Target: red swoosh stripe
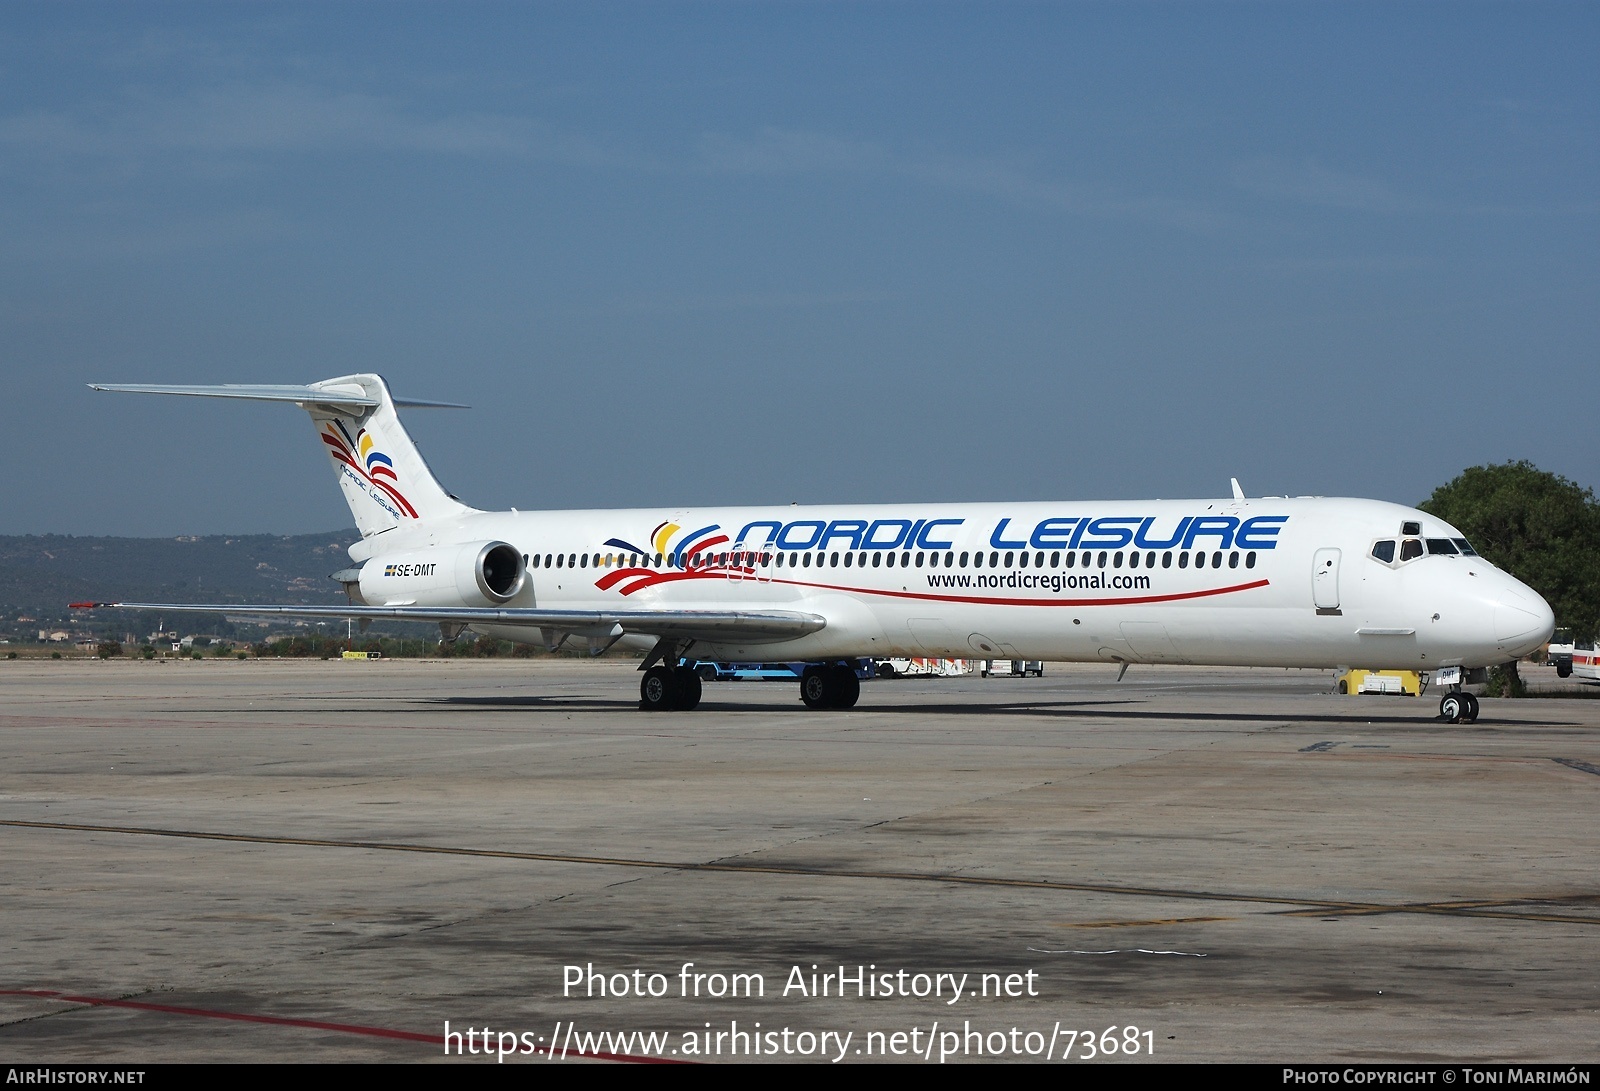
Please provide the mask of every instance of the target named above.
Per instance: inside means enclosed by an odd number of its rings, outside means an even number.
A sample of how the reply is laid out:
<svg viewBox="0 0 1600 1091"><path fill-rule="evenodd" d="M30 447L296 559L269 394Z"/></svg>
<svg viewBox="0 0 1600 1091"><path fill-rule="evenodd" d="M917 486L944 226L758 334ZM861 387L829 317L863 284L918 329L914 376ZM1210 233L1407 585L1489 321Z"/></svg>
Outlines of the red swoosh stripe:
<svg viewBox="0 0 1600 1091"><path fill-rule="evenodd" d="M897 592L872 588L822 584L776 579L761 579L757 582L905 599L971 604L1058 607L1149 604L1212 597L1270 586L1270 580L1264 579L1226 587L1160 595L1078 599L1034 599L981 596L944 595L916 592ZM646 588L687 579L726 579L730 570L724 569L663 572L639 568L631 568L609 573L595 584L600 590L607 590L626 580L639 577L636 581L620 589L620 594L627 596Z"/></svg>

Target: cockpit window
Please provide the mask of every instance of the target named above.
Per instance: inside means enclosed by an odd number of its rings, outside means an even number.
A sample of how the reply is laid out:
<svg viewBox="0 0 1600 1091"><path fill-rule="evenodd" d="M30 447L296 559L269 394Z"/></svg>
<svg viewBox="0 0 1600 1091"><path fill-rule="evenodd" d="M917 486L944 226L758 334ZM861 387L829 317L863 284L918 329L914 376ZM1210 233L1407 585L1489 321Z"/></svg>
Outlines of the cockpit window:
<svg viewBox="0 0 1600 1091"><path fill-rule="evenodd" d="M1472 548L1467 539L1463 538L1451 539L1455 545L1463 555L1470 556L1478 556L1477 552Z"/></svg>
<svg viewBox="0 0 1600 1091"><path fill-rule="evenodd" d="M1392 540L1382 540L1374 543L1371 552L1372 557L1386 564L1390 564L1394 562L1396 542Z"/></svg>
<svg viewBox="0 0 1600 1091"><path fill-rule="evenodd" d="M1422 556L1424 552L1422 540L1411 538L1402 541L1400 558L1401 562L1412 560Z"/></svg>
<svg viewBox="0 0 1600 1091"><path fill-rule="evenodd" d="M1457 555L1458 551L1454 544L1448 539L1430 539L1426 540L1428 554L1447 555Z"/></svg>

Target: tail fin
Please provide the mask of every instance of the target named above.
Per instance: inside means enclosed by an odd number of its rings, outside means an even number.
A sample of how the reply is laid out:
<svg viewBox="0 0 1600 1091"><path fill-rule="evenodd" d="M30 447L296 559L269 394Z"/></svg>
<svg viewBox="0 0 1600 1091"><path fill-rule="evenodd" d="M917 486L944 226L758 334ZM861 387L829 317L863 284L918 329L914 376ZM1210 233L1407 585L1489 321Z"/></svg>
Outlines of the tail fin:
<svg viewBox="0 0 1600 1091"><path fill-rule="evenodd" d="M442 489L400 421L395 406L465 408L456 404L393 399L381 376L360 373L302 386L264 386L242 385L210 386L92 385L101 390L292 402L308 411L333 465L357 526L364 538L402 525L469 514L475 510Z"/></svg>

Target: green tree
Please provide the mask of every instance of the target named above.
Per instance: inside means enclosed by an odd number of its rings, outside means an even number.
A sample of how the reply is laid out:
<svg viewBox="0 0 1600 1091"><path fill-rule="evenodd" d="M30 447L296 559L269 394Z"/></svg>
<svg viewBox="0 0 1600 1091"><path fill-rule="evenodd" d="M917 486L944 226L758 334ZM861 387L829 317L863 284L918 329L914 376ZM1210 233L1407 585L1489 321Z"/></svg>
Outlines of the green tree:
<svg viewBox="0 0 1600 1091"><path fill-rule="evenodd" d="M1473 467L1439 488L1419 507L1459 528L1486 559L1534 588L1550 603L1559 625L1570 626L1578 640L1592 639L1600 625L1600 504L1591 490L1558 475L1545 472L1525 460L1496 465Z"/></svg>

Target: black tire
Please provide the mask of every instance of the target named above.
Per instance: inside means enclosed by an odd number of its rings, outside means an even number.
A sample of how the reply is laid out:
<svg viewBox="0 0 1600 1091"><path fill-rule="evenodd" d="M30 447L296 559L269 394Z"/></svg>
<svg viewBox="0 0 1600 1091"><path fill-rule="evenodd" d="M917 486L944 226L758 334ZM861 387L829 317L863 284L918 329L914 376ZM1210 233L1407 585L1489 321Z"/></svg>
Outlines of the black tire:
<svg viewBox="0 0 1600 1091"><path fill-rule="evenodd" d="M876 664L875 672L877 677L883 679L891 679L896 677L897 673L892 663L886 662Z"/></svg>
<svg viewBox="0 0 1600 1091"><path fill-rule="evenodd" d="M697 666L696 671L699 679L704 682L715 682L718 678L718 673L716 667L708 663Z"/></svg>
<svg viewBox="0 0 1600 1091"><path fill-rule="evenodd" d="M1467 706L1462 694L1454 693L1448 693L1441 698L1440 707L1440 715L1447 723L1456 724L1461 723Z"/></svg>
<svg viewBox="0 0 1600 1091"><path fill-rule="evenodd" d="M675 673L672 669L665 666L656 666L645 672L641 682L641 710L654 712L673 710L677 699L678 689Z"/></svg>
<svg viewBox="0 0 1600 1091"><path fill-rule="evenodd" d="M830 707L833 686L829 685L827 668L815 665L805 667L800 680L801 700L811 709L824 709Z"/></svg>
<svg viewBox="0 0 1600 1091"><path fill-rule="evenodd" d="M702 694L702 679L695 670L685 666L680 666L675 670L676 696L672 708L678 711L690 711L697 707L700 702Z"/></svg>
<svg viewBox="0 0 1600 1091"><path fill-rule="evenodd" d="M1563 678L1569 677L1572 673L1572 666L1570 662L1557 663L1556 670L1558 677Z"/></svg>
<svg viewBox="0 0 1600 1091"><path fill-rule="evenodd" d="M1461 693L1466 706L1461 722L1468 723L1474 723L1478 717L1480 707L1478 698L1470 693Z"/></svg>
<svg viewBox="0 0 1600 1091"><path fill-rule="evenodd" d="M836 665L830 669L832 696L830 707L843 709L853 707L860 696L860 682L854 670L849 665Z"/></svg>

